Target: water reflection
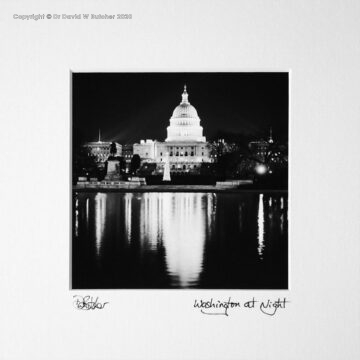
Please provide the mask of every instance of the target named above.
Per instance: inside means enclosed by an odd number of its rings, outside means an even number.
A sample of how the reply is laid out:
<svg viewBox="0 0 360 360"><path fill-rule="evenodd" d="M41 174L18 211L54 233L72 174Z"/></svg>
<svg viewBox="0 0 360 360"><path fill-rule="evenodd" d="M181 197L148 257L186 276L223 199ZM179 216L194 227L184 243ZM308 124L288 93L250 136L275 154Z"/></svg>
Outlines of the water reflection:
<svg viewBox="0 0 360 360"><path fill-rule="evenodd" d="M78 236L79 226L79 209L78 211L79 206L78 205L79 201L77 197L76 196L75 203L75 236Z"/></svg>
<svg viewBox="0 0 360 360"><path fill-rule="evenodd" d="M283 213L280 217L280 229L282 235L284 232L284 215Z"/></svg>
<svg viewBox="0 0 360 360"><path fill-rule="evenodd" d="M260 259L263 259L264 241L264 207L263 194L260 194L259 199L258 216L257 221L258 219L258 252Z"/></svg>
<svg viewBox="0 0 360 360"><path fill-rule="evenodd" d="M212 196L196 193L145 193L141 199L140 208L140 237L143 242L143 246L147 246L152 250L156 250L161 244L165 250L165 258L167 271L171 278L174 286L178 285L181 287L187 287L197 282L202 267L204 247L207 225L211 228L212 216ZM207 209L206 213L203 209Z"/></svg>
<svg viewBox="0 0 360 360"><path fill-rule="evenodd" d="M124 217L126 236L127 234L127 242L129 243L131 242L132 234L132 202L133 194L131 193L126 193L124 197L125 205L125 213Z"/></svg>
<svg viewBox="0 0 360 360"><path fill-rule="evenodd" d="M103 236L105 224L106 208L106 203L107 195L103 193L98 193L95 197L95 228L96 240L95 242L97 255L101 254L100 253L103 240Z"/></svg>
<svg viewBox="0 0 360 360"><path fill-rule="evenodd" d="M164 208L163 217L160 221L163 225L162 239L165 248L167 268L168 272L174 281L181 287L187 287L193 284L197 283L203 264L203 257L206 229L206 223L211 227L211 214L202 210L207 209L212 207L212 197L205 196L204 194L192 193L175 194L167 193L163 193L161 197Z"/></svg>
<svg viewBox="0 0 360 360"><path fill-rule="evenodd" d="M89 222L89 198L87 198L86 201L86 222L88 228Z"/></svg>
<svg viewBox="0 0 360 360"><path fill-rule="evenodd" d="M286 288L287 284L287 196L262 193L222 194L204 193L81 193L74 196L74 239L79 239L73 243L74 269L73 279L79 288L189 288L193 287L214 288Z"/></svg>
<svg viewBox="0 0 360 360"><path fill-rule="evenodd" d="M159 240L159 236L162 232L163 205L163 200L161 196L163 194L153 193L145 193L143 197L140 200L140 232L141 240L148 244L151 249L156 249Z"/></svg>

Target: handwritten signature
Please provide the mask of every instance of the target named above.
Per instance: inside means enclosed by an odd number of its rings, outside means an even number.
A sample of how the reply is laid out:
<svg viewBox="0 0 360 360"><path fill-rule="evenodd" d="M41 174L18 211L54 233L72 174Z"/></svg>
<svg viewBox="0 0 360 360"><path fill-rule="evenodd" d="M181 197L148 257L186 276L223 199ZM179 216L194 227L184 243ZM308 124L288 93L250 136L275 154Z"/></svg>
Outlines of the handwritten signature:
<svg viewBox="0 0 360 360"><path fill-rule="evenodd" d="M74 295L73 298L75 299L73 303L75 307L76 308L80 310L88 310L103 309L108 302L104 302L102 303L98 301L99 299L97 296L95 300L92 296L88 296Z"/></svg>

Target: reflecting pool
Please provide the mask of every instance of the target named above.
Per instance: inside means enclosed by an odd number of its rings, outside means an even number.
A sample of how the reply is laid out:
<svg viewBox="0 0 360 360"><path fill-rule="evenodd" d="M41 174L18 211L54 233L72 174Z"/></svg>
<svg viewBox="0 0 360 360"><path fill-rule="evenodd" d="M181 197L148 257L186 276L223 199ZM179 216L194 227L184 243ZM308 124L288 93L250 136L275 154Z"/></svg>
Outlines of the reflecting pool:
<svg viewBox="0 0 360 360"><path fill-rule="evenodd" d="M72 275L72 289L171 288L244 289L286 289L288 285L288 204L287 193L259 193L255 192L233 193L100 193L74 193L73 206Z"/></svg>

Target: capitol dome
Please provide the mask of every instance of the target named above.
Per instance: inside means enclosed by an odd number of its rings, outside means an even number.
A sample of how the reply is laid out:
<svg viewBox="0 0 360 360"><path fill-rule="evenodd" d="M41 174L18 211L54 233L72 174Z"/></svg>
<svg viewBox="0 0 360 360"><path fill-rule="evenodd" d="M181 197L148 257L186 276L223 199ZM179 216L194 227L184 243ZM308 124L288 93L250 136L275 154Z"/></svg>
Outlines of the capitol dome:
<svg viewBox="0 0 360 360"><path fill-rule="evenodd" d="M172 118L198 118L198 115L196 109L187 101L185 102L181 102L181 104L177 106L173 112Z"/></svg>
<svg viewBox="0 0 360 360"><path fill-rule="evenodd" d="M187 90L185 84L184 89L182 96L182 100L180 104L174 109L172 116L170 119L170 125L167 129L167 137L165 141L196 141L205 142L206 140L203 134L203 129L200 125L200 119L194 106L192 106L188 100L188 95Z"/></svg>

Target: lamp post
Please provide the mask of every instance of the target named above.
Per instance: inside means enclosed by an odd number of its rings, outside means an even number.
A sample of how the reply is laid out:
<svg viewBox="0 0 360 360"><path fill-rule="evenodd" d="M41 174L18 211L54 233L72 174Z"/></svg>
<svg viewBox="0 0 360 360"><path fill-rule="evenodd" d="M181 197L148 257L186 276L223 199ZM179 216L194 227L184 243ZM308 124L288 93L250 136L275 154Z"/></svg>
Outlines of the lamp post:
<svg viewBox="0 0 360 360"><path fill-rule="evenodd" d="M266 165L264 164L257 164L255 168L256 173L259 175L263 175L267 173L268 169Z"/></svg>

